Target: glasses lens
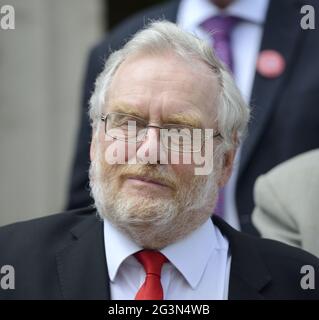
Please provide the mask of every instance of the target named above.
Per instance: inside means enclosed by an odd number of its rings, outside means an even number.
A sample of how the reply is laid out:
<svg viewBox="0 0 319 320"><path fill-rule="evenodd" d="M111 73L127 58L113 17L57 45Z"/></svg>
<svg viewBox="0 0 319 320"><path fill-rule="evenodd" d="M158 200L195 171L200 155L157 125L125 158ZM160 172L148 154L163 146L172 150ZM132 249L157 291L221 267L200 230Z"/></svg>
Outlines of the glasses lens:
<svg viewBox="0 0 319 320"><path fill-rule="evenodd" d="M110 113L107 117L106 130L106 134L116 139L124 141L136 141L140 142L144 139L146 131L146 125L144 121L135 117L126 114L116 113Z"/></svg>
<svg viewBox="0 0 319 320"><path fill-rule="evenodd" d="M170 150L180 152L196 152L201 150L202 144L202 130L188 127L174 127L170 126L169 128L161 129L162 141L165 147Z"/></svg>
<svg viewBox="0 0 319 320"><path fill-rule="evenodd" d="M185 153L190 152L197 152L201 151L204 140L204 136L203 129L194 128L187 126L173 125L169 124L160 129L161 137L161 141L168 150ZM141 142L145 140L148 128L148 124L143 119L123 113L108 113L106 120L106 134L115 139L128 142Z"/></svg>

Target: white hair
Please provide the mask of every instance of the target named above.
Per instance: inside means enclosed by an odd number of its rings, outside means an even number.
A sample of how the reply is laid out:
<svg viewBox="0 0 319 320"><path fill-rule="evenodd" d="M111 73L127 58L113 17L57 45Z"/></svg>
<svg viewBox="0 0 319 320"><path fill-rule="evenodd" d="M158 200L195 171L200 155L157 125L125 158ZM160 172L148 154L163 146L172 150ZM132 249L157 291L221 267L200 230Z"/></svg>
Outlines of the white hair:
<svg viewBox="0 0 319 320"><path fill-rule="evenodd" d="M218 129L223 138L223 150L235 148L246 132L247 125L249 118L249 108L240 93L232 77L227 69L216 57L213 50L209 44L202 40L176 26L176 24L166 21L156 21L151 23L142 30L138 32L119 50L112 53L106 61L104 69L97 79L95 85L95 89L90 100L90 107L89 114L92 124L93 129L95 130L108 97L108 92L113 76L118 68L129 56L141 54L155 55L159 55L171 52L182 58L187 60L194 59L201 61L208 66L215 76L219 84L217 117Z"/></svg>

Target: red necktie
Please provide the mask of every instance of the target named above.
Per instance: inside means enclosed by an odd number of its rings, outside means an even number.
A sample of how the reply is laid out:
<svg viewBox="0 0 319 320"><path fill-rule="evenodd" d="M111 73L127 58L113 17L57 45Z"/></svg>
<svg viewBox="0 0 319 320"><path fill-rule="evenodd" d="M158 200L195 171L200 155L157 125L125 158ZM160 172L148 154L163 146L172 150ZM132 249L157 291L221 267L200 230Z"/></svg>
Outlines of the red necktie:
<svg viewBox="0 0 319 320"><path fill-rule="evenodd" d="M147 250L143 250L138 252L134 255L137 259L143 266L146 273L146 277L144 282L135 296L135 300L163 300L163 289L161 283L161 270L164 263L168 261L166 257L158 251Z"/></svg>

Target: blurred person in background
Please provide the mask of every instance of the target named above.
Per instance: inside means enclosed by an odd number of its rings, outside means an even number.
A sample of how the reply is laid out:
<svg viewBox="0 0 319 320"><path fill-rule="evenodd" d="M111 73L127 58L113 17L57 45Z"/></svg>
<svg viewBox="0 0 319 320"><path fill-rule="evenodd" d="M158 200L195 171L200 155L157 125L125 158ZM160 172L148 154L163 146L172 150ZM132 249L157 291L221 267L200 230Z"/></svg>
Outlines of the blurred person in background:
<svg viewBox="0 0 319 320"><path fill-rule="evenodd" d="M277 240L306 250L319 257L319 152L319 148L297 156L277 166L267 173L257 179L254 190L255 208L253 214L253 222L263 237Z"/></svg>
<svg viewBox="0 0 319 320"><path fill-rule="evenodd" d="M182 28L208 41L215 48L216 53L232 72L238 86L247 102L251 102L252 114L247 137L238 152L232 177L226 187L221 190L216 212L235 228L254 234L258 233L251 222L251 214L253 210L253 188L256 178L282 162L296 155L319 147L319 59L319 28L312 30L303 30L300 25L302 1L280 0L183 0L168 2L144 11L126 20L109 33L104 40L93 49L90 54L83 88L82 107L82 116L70 185L69 198L67 208L77 208L92 203L89 193L88 179L90 128L88 116L88 100L93 90L95 81L110 51L119 49L148 19L163 18L175 22ZM310 0L306 2L319 12L319 2Z"/></svg>

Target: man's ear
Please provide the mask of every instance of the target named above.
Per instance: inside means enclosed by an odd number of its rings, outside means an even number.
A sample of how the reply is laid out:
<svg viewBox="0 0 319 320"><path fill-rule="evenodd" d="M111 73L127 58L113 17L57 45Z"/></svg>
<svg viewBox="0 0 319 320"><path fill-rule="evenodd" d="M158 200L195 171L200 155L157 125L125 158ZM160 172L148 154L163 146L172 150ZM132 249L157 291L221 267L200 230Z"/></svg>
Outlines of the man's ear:
<svg viewBox="0 0 319 320"><path fill-rule="evenodd" d="M233 149L228 151L224 154L223 159L222 173L218 184L220 188L226 185L231 175L234 161L235 156L236 152L236 149Z"/></svg>

